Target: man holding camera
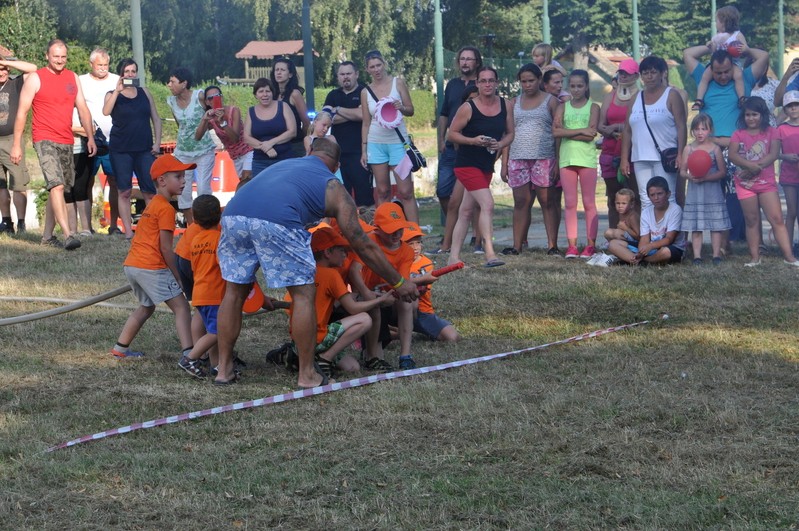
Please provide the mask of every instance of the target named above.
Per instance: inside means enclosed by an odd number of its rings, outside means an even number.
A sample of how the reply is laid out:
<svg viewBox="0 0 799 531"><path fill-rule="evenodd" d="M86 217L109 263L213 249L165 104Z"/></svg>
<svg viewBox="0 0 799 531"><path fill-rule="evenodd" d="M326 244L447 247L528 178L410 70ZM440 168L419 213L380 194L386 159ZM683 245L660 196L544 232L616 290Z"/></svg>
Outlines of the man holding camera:
<svg viewBox="0 0 799 531"><path fill-rule="evenodd" d="M106 94L115 90L120 75L109 73L110 56L104 48L97 48L91 52L89 61L91 69L89 73L79 76L85 99L93 120L98 129L102 131L106 139L110 139L110 133L112 125L111 116L105 116L102 112ZM110 155L106 152L91 159L93 166L89 168L89 179L88 188L90 192L97 172L101 165L106 176L109 187L109 201L110 207L109 234L120 233L117 223L119 213L118 208L118 190L114 173L110 160ZM87 199L77 201L77 209L88 216L84 219L91 220L91 209L92 199L90 194ZM79 134L86 136L81 130L73 129Z"/></svg>

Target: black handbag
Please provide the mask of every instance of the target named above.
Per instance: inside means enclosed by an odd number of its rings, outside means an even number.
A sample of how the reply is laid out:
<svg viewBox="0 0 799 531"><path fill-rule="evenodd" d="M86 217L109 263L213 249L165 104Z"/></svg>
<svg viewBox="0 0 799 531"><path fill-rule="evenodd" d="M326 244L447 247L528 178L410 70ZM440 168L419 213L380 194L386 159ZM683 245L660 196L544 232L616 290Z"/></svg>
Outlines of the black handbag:
<svg viewBox="0 0 799 531"><path fill-rule="evenodd" d="M677 147L669 148L665 150L661 150L648 123L646 111L646 105L644 101L644 96L642 91L640 95L645 123L654 143L656 149L661 159L661 163L664 169L668 173L678 173L677 160L679 156L679 151Z"/></svg>
<svg viewBox="0 0 799 531"><path fill-rule="evenodd" d="M94 140L97 148L94 156L98 157L108 154L109 150L109 146L108 141L104 134L95 121L94 124L95 129Z"/></svg>
<svg viewBox="0 0 799 531"><path fill-rule="evenodd" d="M412 168L411 171L414 172L427 167L426 159L414 144L409 134L407 141L397 128L395 131L404 147L406 154L409 158L412 164ZM373 91L369 86L365 86L367 90L376 102L379 100Z"/></svg>

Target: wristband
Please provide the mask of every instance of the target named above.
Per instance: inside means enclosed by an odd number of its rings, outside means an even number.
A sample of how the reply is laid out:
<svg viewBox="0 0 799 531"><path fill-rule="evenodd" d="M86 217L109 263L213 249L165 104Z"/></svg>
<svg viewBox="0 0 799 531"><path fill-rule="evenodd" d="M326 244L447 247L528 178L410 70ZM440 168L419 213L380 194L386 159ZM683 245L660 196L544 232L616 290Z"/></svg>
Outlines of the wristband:
<svg viewBox="0 0 799 531"><path fill-rule="evenodd" d="M397 289L401 287L405 282L405 278L403 277L401 277L401 278L397 283L392 286L393 289Z"/></svg>

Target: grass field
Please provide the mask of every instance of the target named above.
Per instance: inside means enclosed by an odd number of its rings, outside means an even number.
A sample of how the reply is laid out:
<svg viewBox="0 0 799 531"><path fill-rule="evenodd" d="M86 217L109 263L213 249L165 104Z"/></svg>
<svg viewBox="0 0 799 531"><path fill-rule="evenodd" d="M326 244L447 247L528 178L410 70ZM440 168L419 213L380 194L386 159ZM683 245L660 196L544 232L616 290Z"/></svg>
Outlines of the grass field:
<svg viewBox="0 0 799 531"><path fill-rule="evenodd" d="M133 346L148 353L147 359L116 361L108 353L130 310L94 307L37 322L0 327L0 358L5 368L0 396L0 529L214 528L253 529L432 529L635 528L794 529L799 527L799 350L797 331L798 276L773 251L760 268L744 268L745 249L736 247L736 254L719 267L589 268L581 262L547 258L540 248L511 258L503 269L484 270L481 258L465 255L471 267L443 278L433 289L434 304L464 335L459 345L441 345L415 338L414 355L421 366L533 346L606 327L650 319L652 324L599 338L491 362L258 409L230 413L110 438L47 454L44 449L75 437L138 422L293 390L295 376L266 363L263 354L287 339L285 316L273 314L247 318L237 349L248 365L241 384L225 390L191 379L176 367L179 347L170 313L156 312ZM0 295L81 299L125 284L121 266L128 246L121 240L96 236L72 253L39 246L36 233L19 240L0 236ZM0 318L52 308L52 304L0 301ZM436 219L436 204L423 208L423 219ZM134 304L128 293L111 302ZM432 250L439 239L434 234L425 245Z"/></svg>

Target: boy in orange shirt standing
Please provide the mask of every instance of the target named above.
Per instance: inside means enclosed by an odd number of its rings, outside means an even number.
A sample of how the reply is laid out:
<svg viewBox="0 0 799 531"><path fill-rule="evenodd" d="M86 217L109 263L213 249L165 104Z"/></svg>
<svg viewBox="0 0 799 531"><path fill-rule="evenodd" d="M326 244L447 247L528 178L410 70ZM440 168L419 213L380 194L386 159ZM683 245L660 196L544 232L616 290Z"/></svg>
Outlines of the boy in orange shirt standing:
<svg viewBox="0 0 799 531"><path fill-rule="evenodd" d="M317 264L315 277L316 293L315 302L317 321L315 361L324 374L329 377L335 368L347 372L354 372L360 369L358 361L350 355L341 355L344 349L366 333L372 326L372 320L368 312L373 309L394 304L395 299L390 291L368 301L356 301L346 286L338 269L342 266L347 259L349 244L337 231L325 223L321 223L312 229L311 247ZM349 315L335 322L329 323L336 301Z"/></svg>
<svg viewBox="0 0 799 531"><path fill-rule="evenodd" d="M404 278L409 276L414 257L414 253L410 246L402 241L402 233L408 222L400 206L390 201L380 205L375 211L374 220L375 231L369 236L379 247L389 262ZM397 299L394 306L397 314L400 345L399 369L403 370L416 368L416 364L411 354L411 346L413 327L413 304ZM390 371L394 368L383 359L384 355L380 341L381 313L379 308L374 308L369 313L373 321L372 326L366 336L366 359L363 367L370 370ZM378 297L373 290L380 285L385 285L386 281L368 268L363 267L363 285L356 281L354 286L358 291L363 299L368 301Z"/></svg>
<svg viewBox="0 0 799 531"><path fill-rule="evenodd" d="M158 158L151 167L151 177L156 182L157 192L143 212L124 265L125 274L140 304L127 320L111 353L117 358L142 357L143 353L130 350L129 346L145 322L153 313L157 304L164 302L175 315L177 332L184 355L191 351L192 345L190 326L190 309L181 289L175 257L172 247L175 224L175 210L170 203L171 198L181 193L185 184L183 171L195 168L196 164L184 164L169 154Z"/></svg>
<svg viewBox="0 0 799 531"><path fill-rule="evenodd" d="M217 248L221 233L219 225L221 217L221 207L218 199L210 194L196 197L192 206L194 224L202 229L193 236L190 246L191 267L194 279L194 285L192 302L201 320L206 333L197 339L191 352L181 358L177 366L196 378L203 378L207 375L200 365L200 358L210 350L210 364L213 368L218 364L217 339L217 315L225 290L225 283L222 278L217 255Z"/></svg>

